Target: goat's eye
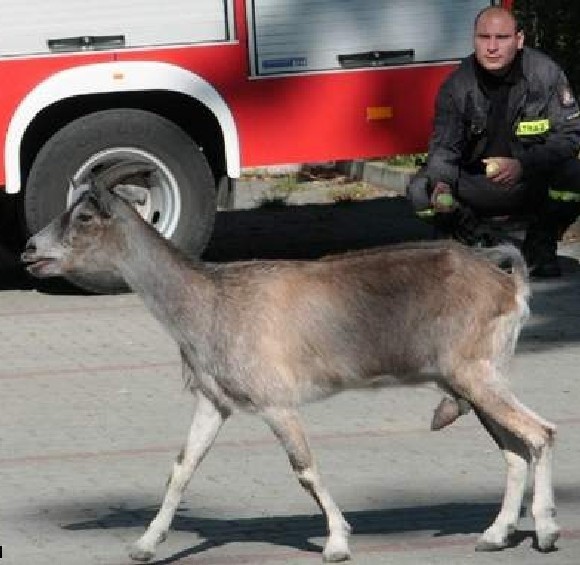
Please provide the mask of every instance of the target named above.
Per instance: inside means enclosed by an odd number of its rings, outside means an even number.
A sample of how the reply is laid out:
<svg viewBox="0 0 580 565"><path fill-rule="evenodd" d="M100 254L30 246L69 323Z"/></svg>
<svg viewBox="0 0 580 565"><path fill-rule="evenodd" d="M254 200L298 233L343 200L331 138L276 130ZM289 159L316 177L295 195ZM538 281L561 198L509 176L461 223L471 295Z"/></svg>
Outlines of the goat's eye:
<svg viewBox="0 0 580 565"><path fill-rule="evenodd" d="M77 216L78 221L85 223L92 221L93 217L92 213L86 212L79 212Z"/></svg>

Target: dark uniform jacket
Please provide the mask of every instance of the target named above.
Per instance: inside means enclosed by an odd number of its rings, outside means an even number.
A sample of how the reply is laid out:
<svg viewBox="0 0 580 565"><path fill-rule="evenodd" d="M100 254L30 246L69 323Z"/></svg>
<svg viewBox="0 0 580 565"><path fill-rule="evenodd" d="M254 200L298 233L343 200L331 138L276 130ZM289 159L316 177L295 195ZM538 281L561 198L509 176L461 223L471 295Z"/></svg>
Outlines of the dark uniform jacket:
<svg viewBox="0 0 580 565"><path fill-rule="evenodd" d="M507 131L511 133L509 152L521 162L525 177L533 178L539 174L548 174L564 161L576 157L580 149L580 110L563 71L552 59L540 52L526 47L521 54L521 69L514 84L510 89L505 118L509 123ZM453 186L457 180L460 167L470 168L480 163L489 144L488 133L488 116L490 102L477 79L475 56L473 54L464 60L443 84L437 96L435 113L434 130L430 141L428 161L424 173L432 182L443 181Z"/></svg>

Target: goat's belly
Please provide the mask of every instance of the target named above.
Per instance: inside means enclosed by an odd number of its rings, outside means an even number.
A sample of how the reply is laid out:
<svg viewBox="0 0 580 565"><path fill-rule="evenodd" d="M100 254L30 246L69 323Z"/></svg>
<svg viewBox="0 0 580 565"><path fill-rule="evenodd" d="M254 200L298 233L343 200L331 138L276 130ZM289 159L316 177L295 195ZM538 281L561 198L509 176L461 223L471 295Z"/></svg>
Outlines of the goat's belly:
<svg viewBox="0 0 580 565"><path fill-rule="evenodd" d="M271 364L255 363L245 371L239 372L234 376L225 371L218 375L211 375L203 371L197 376L198 386L221 404L246 411L258 411L268 406L296 406L322 399L342 391L351 389L382 388L409 386L417 386L438 381L438 375L424 368L408 367L398 371L385 370L377 363L365 367L363 363L356 365L344 363L333 363L323 366L314 363L290 365L286 363L275 366Z"/></svg>
<svg viewBox="0 0 580 565"><path fill-rule="evenodd" d="M410 372L412 373L394 374L381 374L368 377L349 383L346 388L360 389L369 388L382 388L405 387L409 387L427 385L437 385L441 378L440 374L423 372Z"/></svg>
<svg viewBox="0 0 580 565"><path fill-rule="evenodd" d="M325 398L342 391L384 388L416 387L427 385L437 387L441 379L440 374L429 372L414 371L400 374L389 373L385 374L355 375L356 374L342 375L337 374L321 376L306 375L300 380L299 389L299 396L296 403L311 402Z"/></svg>

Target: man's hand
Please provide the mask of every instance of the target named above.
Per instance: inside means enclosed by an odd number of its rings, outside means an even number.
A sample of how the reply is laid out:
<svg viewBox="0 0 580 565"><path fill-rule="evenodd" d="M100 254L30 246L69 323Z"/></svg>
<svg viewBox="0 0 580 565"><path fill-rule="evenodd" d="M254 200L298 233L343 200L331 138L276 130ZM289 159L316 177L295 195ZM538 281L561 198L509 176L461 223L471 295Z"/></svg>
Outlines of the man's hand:
<svg viewBox="0 0 580 565"><path fill-rule="evenodd" d="M454 210L454 203L451 188L448 184L440 181L435 184L435 186L431 196L431 203L435 211L439 213L448 213Z"/></svg>
<svg viewBox="0 0 580 565"><path fill-rule="evenodd" d="M493 157L482 160L486 167L486 175L493 183L503 184L507 189L513 186L522 178L522 167L519 161L516 159L504 157Z"/></svg>

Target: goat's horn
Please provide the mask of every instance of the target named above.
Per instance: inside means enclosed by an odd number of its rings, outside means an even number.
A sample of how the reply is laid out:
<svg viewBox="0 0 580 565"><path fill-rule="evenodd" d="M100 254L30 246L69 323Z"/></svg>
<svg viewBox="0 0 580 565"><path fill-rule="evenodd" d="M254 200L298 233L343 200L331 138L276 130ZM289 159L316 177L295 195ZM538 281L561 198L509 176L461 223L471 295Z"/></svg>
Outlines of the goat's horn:
<svg viewBox="0 0 580 565"><path fill-rule="evenodd" d="M140 162L120 162L106 169L97 176L98 183L104 188L108 190L121 183L125 179L137 174L150 173L155 170L155 166Z"/></svg>

